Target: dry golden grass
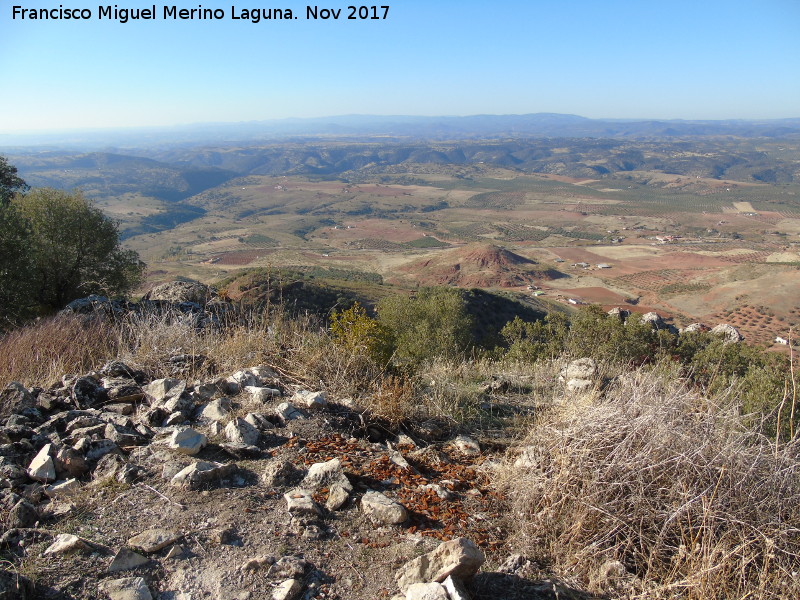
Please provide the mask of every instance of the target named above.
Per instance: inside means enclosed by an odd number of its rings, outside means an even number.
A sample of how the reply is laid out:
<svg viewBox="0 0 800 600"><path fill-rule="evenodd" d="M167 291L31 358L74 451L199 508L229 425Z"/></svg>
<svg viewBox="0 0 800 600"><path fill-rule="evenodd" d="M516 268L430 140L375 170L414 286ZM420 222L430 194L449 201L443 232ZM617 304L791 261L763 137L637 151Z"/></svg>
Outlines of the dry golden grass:
<svg viewBox="0 0 800 600"><path fill-rule="evenodd" d="M513 501L514 519L518 526L515 542L521 551L552 562L566 574L579 577L585 584L618 597L711 599L800 598L800 578L797 573L800 555L800 462L796 445L776 446L740 424L739 417L690 392L668 367L624 373L603 398L577 412L554 409L541 418L524 443L522 454L505 474L507 490ZM615 578L599 575L612 561L619 561L626 569Z"/></svg>
<svg viewBox="0 0 800 600"><path fill-rule="evenodd" d="M0 337L0 390L12 381L18 381L27 386L44 385L60 380L64 374L83 372L100 367L107 360L116 355L119 349L117 332L103 321L77 316L67 316L63 315L44 319L32 325L17 329Z"/></svg>

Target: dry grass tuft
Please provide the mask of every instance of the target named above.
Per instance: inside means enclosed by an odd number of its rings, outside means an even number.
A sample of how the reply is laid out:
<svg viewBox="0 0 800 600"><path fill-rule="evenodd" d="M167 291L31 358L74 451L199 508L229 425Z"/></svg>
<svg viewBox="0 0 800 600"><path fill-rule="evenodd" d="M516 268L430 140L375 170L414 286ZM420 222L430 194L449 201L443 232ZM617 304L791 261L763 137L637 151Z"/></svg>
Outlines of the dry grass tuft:
<svg viewBox="0 0 800 600"><path fill-rule="evenodd" d="M27 386L44 385L60 380L64 374L85 372L100 367L107 360L117 354L119 341L115 330L109 323L96 319L88 319L81 316L61 315L41 320L35 324L12 331L0 337L0 390L13 381L18 381Z"/></svg>
<svg viewBox="0 0 800 600"><path fill-rule="evenodd" d="M363 400L362 404L374 415L393 425L397 425L415 415L420 407L412 384L408 378L397 376L389 376L378 383L374 392Z"/></svg>
<svg viewBox="0 0 800 600"><path fill-rule="evenodd" d="M525 441L522 453L504 477L518 527L516 542L522 551L552 562L566 574L576 576L597 590L623 597L711 599L780 598L800 597L800 461L796 445L778 446L741 425L739 417L690 392L668 367L622 374L603 398L577 412L554 409L542 417ZM627 572L608 577L609 561L619 561Z"/></svg>

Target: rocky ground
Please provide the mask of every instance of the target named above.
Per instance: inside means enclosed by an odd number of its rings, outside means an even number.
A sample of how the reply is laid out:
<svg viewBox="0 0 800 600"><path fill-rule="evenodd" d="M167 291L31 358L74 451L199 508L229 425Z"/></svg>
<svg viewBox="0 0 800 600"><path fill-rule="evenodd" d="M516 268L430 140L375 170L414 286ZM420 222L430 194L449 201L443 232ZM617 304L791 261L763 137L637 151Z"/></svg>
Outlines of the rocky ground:
<svg viewBox="0 0 800 600"><path fill-rule="evenodd" d="M352 401L301 388L269 367L250 368L213 381L186 381L179 373L193 358L176 361L176 378L155 380L117 361L96 372L66 377L48 389L27 389L14 383L2 392L2 405L16 407L0 429L0 501L3 505L0 583L0 598L163 600L331 599L352 600L440 598L444 600L589 597L546 575L546 567L514 554L506 539L513 523L493 482L506 449L459 435L433 420L400 431L368 418Z"/></svg>

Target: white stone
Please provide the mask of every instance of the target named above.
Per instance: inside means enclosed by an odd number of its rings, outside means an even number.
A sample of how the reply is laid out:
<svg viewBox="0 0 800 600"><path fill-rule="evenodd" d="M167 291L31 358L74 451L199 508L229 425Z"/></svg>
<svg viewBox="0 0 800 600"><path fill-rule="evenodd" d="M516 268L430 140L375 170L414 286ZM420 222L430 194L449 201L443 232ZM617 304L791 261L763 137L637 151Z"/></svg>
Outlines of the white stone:
<svg viewBox="0 0 800 600"><path fill-rule="evenodd" d="M179 540L183 536L171 530L161 529L151 529L134 536L127 541L130 547L139 549L145 553L154 553Z"/></svg>
<svg viewBox="0 0 800 600"><path fill-rule="evenodd" d="M327 396L324 391L314 392L307 390L297 390L290 401L300 406L311 409L317 409L325 407L327 404Z"/></svg>
<svg viewBox="0 0 800 600"><path fill-rule="evenodd" d="M448 593L441 584L434 582L428 583L416 583L411 585L406 591L405 600L450 600Z"/></svg>
<svg viewBox="0 0 800 600"><path fill-rule="evenodd" d="M302 590L302 584L298 581L294 579L289 579L284 581L275 588L272 596L273 600L293 600L297 598Z"/></svg>
<svg viewBox="0 0 800 600"><path fill-rule="evenodd" d="M44 552L45 556L53 554L60 555L72 554L73 553L90 551L92 549L90 544L77 536L70 534L59 534L54 541Z"/></svg>
<svg viewBox="0 0 800 600"><path fill-rule="evenodd" d="M309 469L301 484L301 488L316 491L324 487L329 487L336 482L352 492L352 486L343 471L340 460L337 457L328 461L313 464Z"/></svg>
<svg viewBox="0 0 800 600"><path fill-rule="evenodd" d="M112 560L107 569L108 573L113 573L140 567L148 563L149 559L141 555L126 548L120 548Z"/></svg>
<svg viewBox="0 0 800 600"><path fill-rule="evenodd" d="M199 453L202 448L207 444L207 437L203 434L191 428L185 428L175 431L172 435L169 441L168 446L172 449L183 454L193 455Z"/></svg>
<svg viewBox="0 0 800 600"><path fill-rule="evenodd" d="M64 481L58 481L51 485L45 488L45 494L50 498L62 497L71 495L81 490L83 485L76 479L72 478Z"/></svg>
<svg viewBox="0 0 800 600"><path fill-rule="evenodd" d="M408 517L406 508L379 492L371 490L365 493L361 500L361 504L362 512L372 521L384 524L398 524L404 522Z"/></svg>
<svg viewBox="0 0 800 600"><path fill-rule="evenodd" d="M178 395L184 391L186 386L182 380L170 378L156 379L149 384L142 387L142 391L149 402L153 405L158 405L167 400Z"/></svg>
<svg viewBox="0 0 800 600"><path fill-rule="evenodd" d="M54 462L50 454L53 448L52 444L46 444L33 459L29 465L27 472L29 477L35 481L44 482L51 482L56 480L56 474Z"/></svg>
<svg viewBox="0 0 800 600"><path fill-rule="evenodd" d="M231 403L228 398L222 397L208 403L204 408L201 414L202 417L211 420L222 420L231 412Z"/></svg>
<svg viewBox="0 0 800 600"><path fill-rule="evenodd" d="M453 440L453 444L458 451L463 455L468 456L476 456L480 455L481 451L480 447L477 441L470 437L465 435L459 435Z"/></svg>
<svg viewBox="0 0 800 600"><path fill-rule="evenodd" d="M448 576L443 585L449 596L450 600L472 600L464 587L463 583L457 578L453 578L452 576Z"/></svg>
<svg viewBox="0 0 800 600"><path fill-rule="evenodd" d="M451 575L460 579L467 579L475 575L480 567L486 561L483 553L473 542L465 538L458 538L440 544L436 549L407 563L396 574L396 580L400 588L404 593L414 583L442 582Z"/></svg>
<svg viewBox="0 0 800 600"><path fill-rule="evenodd" d="M170 484L177 487L183 487L191 489L197 489L203 485L223 478L228 476L237 470L236 463L231 463L225 464L207 461L197 461L176 473L171 479Z"/></svg>
<svg viewBox="0 0 800 600"><path fill-rule="evenodd" d="M235 443L249 445L256 445L260 438L260 433L258 429L244 419L240 418L235 418L226 425L225 432L226 437L230 442Z"/></svg>
<svg viewBox="0 0 800 600"><path fill-rule="evenodd" d="M320 508L313 499L311 492L301 489L296 489L284 494L284 498L287 503L287 509L290 514L295 515L305 515L318 516L322 514Z"/></svg>
<svg viewBox="0 0 800 600"><path fill-rule="evenodd" d="M152 600L152 596L143 577L134 577L132 578L123 578L114 580L104 581L99 587L100 591L108 596L109 600Z"/></svg>
<svg viewBox="0 0 800 600"><path fill-rule="evenodd" d="M255 401L263 403L268 401L275 397L279 397L283 394L279 390L267 387L253 386L246 386L243 390L250 394L251 398Z"/></svg>
<svg viewBox="0 0 800 600"><path fill-rule="evenodd" d="M275 412L279 419L284 423L297 419L305 419L306 415L291 403L286 402L276 406Z"/></svg>

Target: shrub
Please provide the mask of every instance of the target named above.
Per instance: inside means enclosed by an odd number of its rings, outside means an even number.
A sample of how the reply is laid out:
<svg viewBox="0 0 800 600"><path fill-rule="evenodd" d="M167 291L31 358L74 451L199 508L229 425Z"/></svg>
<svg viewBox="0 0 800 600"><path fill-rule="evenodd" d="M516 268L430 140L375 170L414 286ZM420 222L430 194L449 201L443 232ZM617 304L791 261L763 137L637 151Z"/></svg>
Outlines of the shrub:
<svg viewBox="0 0 800 600"><path fill-rule="evenodd" d="M563 352L568 332L568 321L566 316L560 313L550 313L542 320L532 322L524 321L517 316L501 330L501 334L508 348L506 355L508 359L533 362L540 359L551 358L559 355Z"/></svg>
<svg viewBox="0 0 800 600"><path fill-rule="evenodd" d="M394 348L394 337L392 331L385 325L367 315L366 311L360 304L356 303L351 308L338 312L334 312L331 317L330 332L334 344L344 351L359 354L381 365L386 365L391 358Z"/></svg>
<svg viewBox="0 0 800 600"><path fill-rule="evenodd" d="M389 297L380 301L377 307L379 320L393 331L396 341L396 357L402 362L413 365L439 357L448 358L462 356L471 345L471 334L472 320L467 312L464 297L459 289L443 288L423 288L411 297L398 295Z"/></svg>
<svg viewBox="0 0 800 600"><path fill-rule="evenodd" d="M794 389L795 385L788 360L783 355L766 352L761 348L741 343L728 343L709 332L696 332L682 335L675 349L676 355L686 365L688 377L709 395L727 394L727 402L739 410L749 424L770 437L778 435L784 439L792 439L800 424L800 410L795 410L796 397L789 391Z"/></svg>
<svg viewBox="0 0 800 600"><path fill-rule="evenodd" d="M575 357L591 357L596 360L633 362L641 363L655 356L659 347L659 337L657 332L650 324L643 321L638 313L631 314L624 322L617 316L606 314L599 305L592 305L577 312L572 318L566 347L568 352Z"/></svg>

